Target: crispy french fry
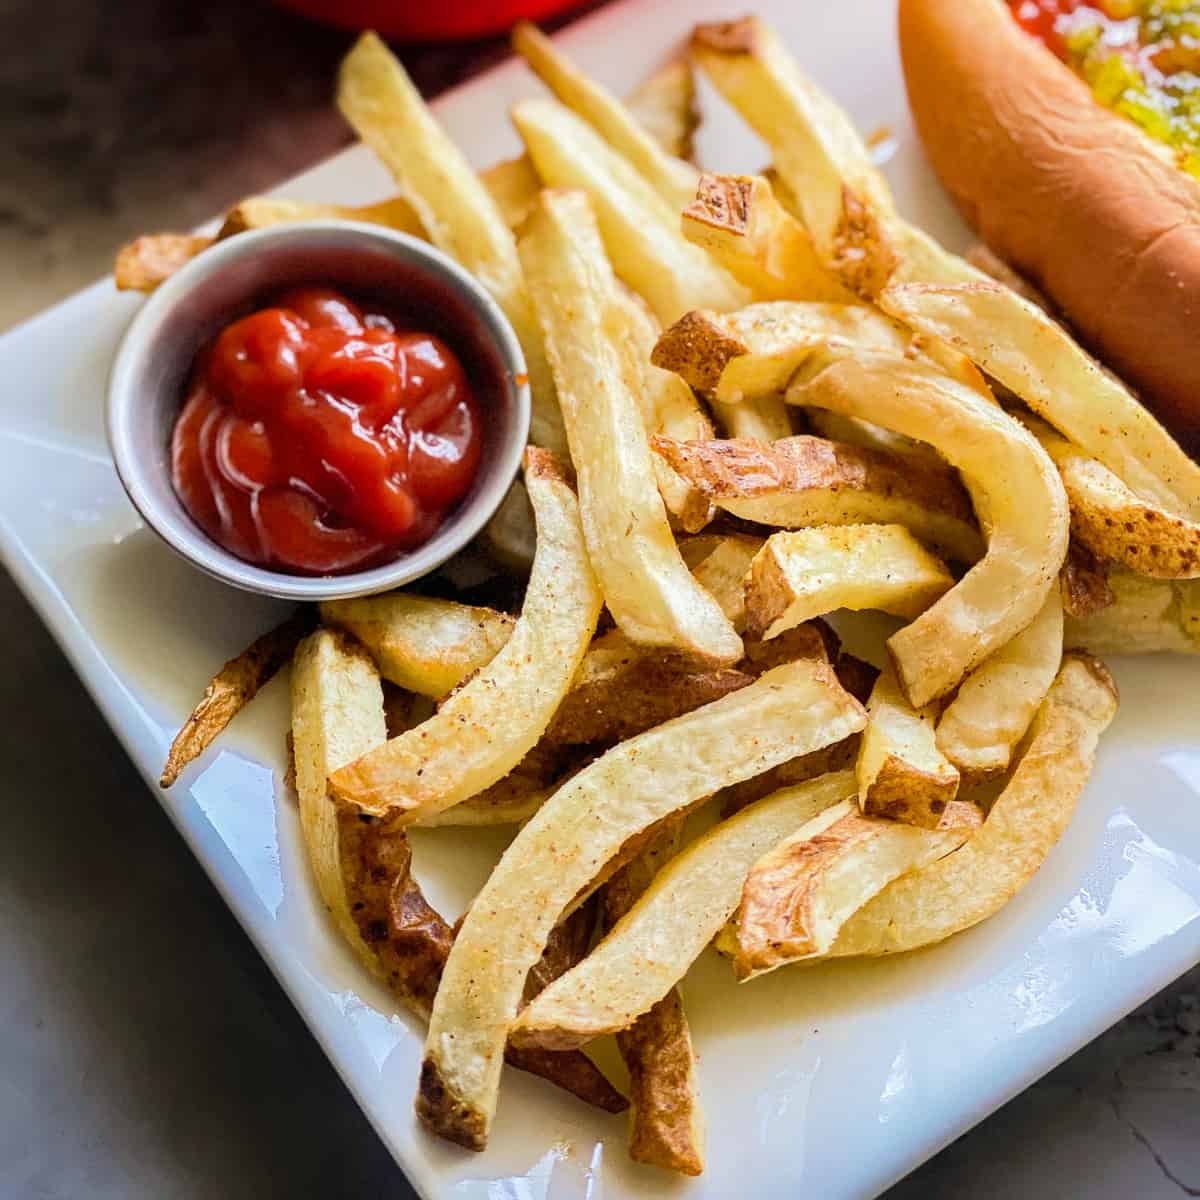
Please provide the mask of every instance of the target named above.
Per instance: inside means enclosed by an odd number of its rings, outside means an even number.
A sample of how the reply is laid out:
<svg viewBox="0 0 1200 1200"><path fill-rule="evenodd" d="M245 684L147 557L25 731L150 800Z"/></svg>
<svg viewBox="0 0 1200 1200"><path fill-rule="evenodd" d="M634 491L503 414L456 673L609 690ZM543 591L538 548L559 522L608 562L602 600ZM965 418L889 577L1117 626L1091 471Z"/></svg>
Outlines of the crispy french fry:
<svg viewBox="0 0 1200 1200"><path fill-rule="evenodd" d="M491 196L506 223L511 230L516 230L527 216L541 188L541 181L528 156L524 153L514 158L501 161L479 173L480 181Z"/></svg>
<svg viewBox="0 0 1200 1200"><path fill-rule="evenodd" d="M864 816L851 799L825 810L766 852L746 875L737 916L737 952L734 961L735 976L742 982L789 963L827 953L842 927L859 908L898 877L931 864L962 846L980 825L976 806L951 800L943 815L952 819L932 829Z"/></svg>
<svg viewBox="0 0 1200 1200"><path fill-rule="evenodd" d="M988 658L967 677L937 723L937 747L967 777L975 780L1007 770L1012 752L1025 733L1058 673L1062 657L1063 635L1062 599L1057 589L1052 589L1033 622Z"/></svg>
<svg viewBox="0 0 1200 1200"><path fill-rule="evenodd" d="M911 702L920 707L952 690L974 667L1032 621L1055 583L1067 550L1069 513L1061 481L1048 455L1026 429L975 390L924 364L863 352L854 361L840 360L789 389L789 400L866 417L932 445L960 472L975 495L985 498L990 524L987 555L932 607L889 639L888 645L902 687Z"/></svg>
<svg viewBox="0 0 1200 1200"><path fill-rule="evenodd" d="M405 592L394 592L381 595L323 602L320 616L325 623L345 629L369 649L384 677L403 689L436 699L442 699L472 673L488 665L509 640L515 626L514 618L489 608L466 605Z"/></svg>
<svg viewBox="0 0 1200 1200"><path fill-rule="evenodd" d="M778 203L767 180L760 176L736 176L705 173L682 215L682 232L689 241L705 250L760 301L797 300L855 303L857 297L824 269L805 227Z"/></svg>
<svg viewBox="0 0 1200 1200"><path fill-rule="evenodd" d="M588 123L618 153L628 160L672 209L679 209L689 203L695 194L699 172L691 165L668 155L624 104L599 84L575 67L540 30L527 22L520 22L513 29L512 46L564 105Z"/></svg>
<svg viewBox="0 0 1200 1200"><path fill-rule="evenodd" d="M366 33L342 62L336 100L344 116L397 179L434 244L449 254L480 280L507 315L524 351L533 402L531 441L562 454L566 442L549 369L510 231L499 208L464 157L433 118L400 63L374 33Z"/></svg>
<svg viewBox="0 0 1200 1200"><path fill-rule="evenodd" d="M672 860L656 877L642 897L586 959L556 982L523 1011L513 1030L513 1041L560 1047L577 1047L598 1036L627 1028L673 987L737 908L749 869L769 849L820 812L853 796L855 785L852 772L840 772L774 793L713 828Z"/></svg>
<svg viewBox="0 0 1200 1200"><path fill-rule="evenodd" d="M619 351L613 340L612 310L616 286L585 194L578 192L544 192L522 233L520 251L554 372L577 475L588 552L615 622L633 640L645 645L670 647L714 663L732 663L741 656L741 641L715 602L696 582L681 561L655 481L645 426Z"/></svg>
<svg viewBox="0 0 1200 1200"><path fill-rule="evenodd" d="M1053 320L1005 287L987 282L966 285L898 284L885 288L878 303L891 315L927 335L948 342L1028 404L1030 408L1081 449L1107 467L1136 494L1175 515L1200 520L1200 466L1192 461L1156 420L1117 379L1101 369Z"/></svg>
<svg viewBox="0 0 1200 1200"><path fill-rule="evenodd" d="M753 16L732 21L696 26L691 43L694 59L720 92L770 146L778 170L797 197L804 220L821 260L857 293L870 296L887 280L899 256L889 224L895 213L891 197L866 148L844 112L805 76L765 22Z"/></svg>
<svg viewBox="0 0 1200 1200"><path fill-rule="evenodd" d="M243 652L227 662L207 686L203 696L175 737L159 780L163 788L169 788L189 764L201 755L204 751L284 664L290 661L298 644L311 630L314 623L311 611L302 609L280 625L259 637Z"/></svg>
<svg viewBox="0 0 1200 1200"><path fill-rule="evenodd" d="M677 214L617 151L608 146L586 123L553 100L520 101L513 110L513 120L545 185L555 188L581 188L589 193L607 251L618 275L648 301L661 323L672 323L692 307L705 306L721 310L741 307L749 295L701 249L688 243L679 231Z"/></svg>
<svg viewBox="0 0 1200 1200"><path fill-rule="evenodd" d="M900 524L943 554L962 562L975 562L985 549L967 496L952 470L927 466L914 472L911 459L800 434L768 445L746 439L683 442L663 437L652 438L652 449L669 463L674 471L723 509L743 519L780 528L800 528L817 525Z"/></svg>
<svg viewBox="0 0 1200 1200"><path fill-rule="evenodd" d="M431 1130L467 1146L485 1146L496 1102L501 1048L517 1013L523 979L559 913L594 884L603 867L635 835L714 791L858 731L864 722L862 708L840 688L828 666L805 661L770 671L754 684L615 747L564 785L518 834L468 912L439 989L426 1046L416 1111ZM675 975L649 1002L659 999L676 979Z"/></svg>
<svg viewBox="0 0 1200 1200"><path fill-rule="evenodd" d="M1117 655L1167 652L1187 654L1200 653L1200 584L1191 580L1168 581L1145 578L1123 570L1114 570L1107 576L1113 602L1102 609L1082 617L1066 617L1063 638L1067 650L1083 650L1098 654Z"/></svg>
<svg viewBox="0 0 1200 1200"><path fill-rule="evenodd" d="M653 351L652 362L676 373L698 391L710 393L717 402L731 407L786 390L799 368L819 353L852 355L867 349L906 356L912 347L912 335L906 328L867 306L793 301L753 304L735 312L719 313L697 309L684 316L662 334Z"/></svg>
<svg viewBox="0 0 1200 1200"><path fill-rule="evenodd" d="M855 525L845 526L821 526L772 535L752 563L747 586L747 628L750 633L770 640L792 626L840 609L875 609L906 617L917 617L954 586L954 580L942 562L929 552L902 525Z"/></svg>
<svg viewBox="0 0 1200 1200"><path fill-rule="evenodd" d="M222 239L245 231L301 221L330 218L377 224L423 239L428 236L413 206L403 197L398 196L379 203L360 207L295 201L262 196L246 198L229 210L217 237Z"/></svg>
<svg viewBox="0 0 1200 1200"><path fill-rule="evenodd" d="M121 247L117 255L114 267L114 281L118 290L152 291L194 257L212 244L214 239L210 236L163 233L144 235Z"/></svg>
<svg viewBox="0 0 1200 1200"><path fill-rule="evenodd" d="M1138 574L1158 578L1195 578L1200 576L1200 524L1165 510L1157 503L1141 499L1108 468L1034 417L1022 418L1057 465L1070 503L1072 536L1103 560L1115 562Z"/></svg>
<svg viewBox="0 0 1200 1200"><path fill-rule="evenodd" d="M531 448L526 454L525 481L538 522L538 546L522 613L503 649L427 721L332 774L330 784L337 801L376 815L390 813L399 822L425 819L483 791L507 774L539 740L571 682L590 642L603 600L585 550L577 501L563 475L563 468L551 453Z"/></svg>
<svg viewBox="0 0 1200 1200"><path fill-rule="evenodd" d="M908 461L911 468L922 469L929 467L944 470L946 464L932 447L864 419L811 407L805 414L810 427L821 436L830 440L896 456Z"/></svg>
<svg viewBox="0 0 1200 1200"><path fill-rule="evenodd" d="M293 747L302 833L321 899L343 937L373 974L383 974L379 961L360 933L348 896L342 870L342 839L338 811L327 789L327 778L332 772L384 743L387 737L380 677L367 652L339 632L320 629L296 647L291 682ZM418 1014L425 1015L433 992L414 975L413 986L399 987L398 992Z"/></svg>
<svg viewBox="0 0 1200 1200"><path fill-rule="evenodd" d="M636 1161L691 1175L702 1174L704 1163L704 1137L690 1033L679 991L673 988L627 1029L617 1034L617 1046L630 1073L631 1109L630 1156ZM670 819L651 844L610 879L603 891L604 928L607 933L633 906L650 885L659 870L678 852L682 821Z"/></svg>
<svg viewBox="0 0 1200 1200"><path fill-rule="evenodd" d="M959 788L959 772L940 749L935 736L936 709L916 709L906 701L890 666L885 666L876 681L867 705L868 723L863 735L856 765L859 806L864 816L885 818L929 829L937 828L949 803L954 800Z"/></svg>
<svg viewBox="0 0 1200 1200"><path fill-rule="evenodd" d="M992 806L981 829L958 851L892 883L846 922L831 950L832 956L894 953L939 941L974 925L996 912L1030 881L1066 828L1092 767L1098 739L1117 711L1117 692L1110 676L1101 663L1086 656L1068 655L1033 724L1027 747L1010 781Z"/></svg>

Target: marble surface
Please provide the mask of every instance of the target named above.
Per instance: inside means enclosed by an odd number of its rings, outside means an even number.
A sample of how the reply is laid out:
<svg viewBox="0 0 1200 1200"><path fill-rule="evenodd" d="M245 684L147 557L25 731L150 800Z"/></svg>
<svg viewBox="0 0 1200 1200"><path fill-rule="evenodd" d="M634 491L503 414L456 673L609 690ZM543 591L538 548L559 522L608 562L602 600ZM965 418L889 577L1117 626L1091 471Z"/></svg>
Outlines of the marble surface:
<svg viewBox="0 0 1200 1200"><path fill-rule="evenodd" d="M77 1198L406 1197L412 1193L301 1022L133 770L53 643L8 579L0 576L0 762L5 765L0 827L0 1197ZM187 226L338 149L347 133L328 103L333 68L347 40L259 6L228 2L191 5L125 0L99 5L56 0L0 0L0 329L34 312L106 270L114 244L144 229ZM894 1188L889 1200L1078 1196L1156 1200L1200 1193L1200 970L1192 972ZM445 85L502 52L493 46L412 52L413 69L427 90Z"/></svg>

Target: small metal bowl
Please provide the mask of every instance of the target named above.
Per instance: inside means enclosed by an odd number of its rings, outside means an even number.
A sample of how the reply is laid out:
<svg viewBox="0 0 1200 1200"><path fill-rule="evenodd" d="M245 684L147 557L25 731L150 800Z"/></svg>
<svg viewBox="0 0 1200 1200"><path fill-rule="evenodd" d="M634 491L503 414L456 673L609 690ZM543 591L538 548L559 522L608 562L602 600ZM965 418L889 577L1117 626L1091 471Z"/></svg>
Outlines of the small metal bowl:
<svg viewBox="0 0 1200 1200"><path fill-rule="evenodd" d="M206 573L238 588L277 597L313 601L376 593L407 583L432 571L473 540L499 506L519 469L530 423L530 400L523 351L506 317L481 285L455 262L426 243L383 227L325 219L243 233L213 245L178 271L148 298L133 320L116 355L109 380L106 418L110 449L123 486L142 518L168 545ZM301 284L328 285L370 302L375 300L419 328L441 334L464 360L482 409L484 446L480 470L470 490L427 543L385 565L337 576L308 576L267 569L239 559L207 536L186 512L171 484L170 437L196 355L228 323L251 311L279 290Z"/></svg>

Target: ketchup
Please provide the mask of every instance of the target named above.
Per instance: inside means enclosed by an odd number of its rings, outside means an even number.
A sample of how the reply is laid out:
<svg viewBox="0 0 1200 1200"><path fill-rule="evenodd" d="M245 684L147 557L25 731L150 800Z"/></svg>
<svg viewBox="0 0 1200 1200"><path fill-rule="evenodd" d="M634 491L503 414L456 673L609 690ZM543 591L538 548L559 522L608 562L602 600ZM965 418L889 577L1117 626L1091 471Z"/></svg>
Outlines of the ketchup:
<svg viewBox="0 0 1200 1200"><path fill-rule="evenodd" d="M427 542L470 487L479 469L482 443L478 405L459 357L435 334L401 328L389 316L324 287L304 287L285 292L273 304L230 324L197 359L172 438L172 477L177 494L198 526L230 552L252 563L294 573L335 574L377 565Z"/></svg>

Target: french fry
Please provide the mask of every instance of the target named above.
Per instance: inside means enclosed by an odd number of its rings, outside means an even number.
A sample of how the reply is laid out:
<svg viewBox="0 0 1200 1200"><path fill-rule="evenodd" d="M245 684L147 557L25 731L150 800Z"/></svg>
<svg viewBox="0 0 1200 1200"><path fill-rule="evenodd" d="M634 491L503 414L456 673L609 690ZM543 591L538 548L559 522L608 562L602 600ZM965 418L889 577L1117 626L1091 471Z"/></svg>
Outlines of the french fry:
<svg viewBox="0 0 1200 1200"><path fill-rule="evenodd" d="M626 98L626 105L637 121L651 136L665 153L686 162L693 161L693 136L700 123L700 114L696 103L694 74L687 58L679 57L663 64Z"/></svg>
<svg viewBox="0 0 1200 1200"><path fill-rule="evenodd" d="M966 678L942 715L937 727L937 747L967 778L975 780L1007 770L1013 750L1024 735L1053 682L1061 664L1063 640L1063 607L1058 589L1052 589L1034 622L994 653Z"/></svg>
<svg viewBox="0 0 1200 1200"><path fill-rule="evenodd" d="M576 1047L605 1034L628 1028L674 986L739 906L743 885L750 868L769 849L819 813L853 796L855 785L852 772L840 772L777 792L719 824L684 850L659 872L642 897L586 959L551 986L523 1011L513 1031L513 1041L557 1047Z"/></svg>
<svg viewBox="0 0 1200 1200"><path fill-rule="evenodd" d="M189 764L200 756L265 684L291 659L298 644L311 630L314 623L311 611L302 609L280 625L259 637L243 652L227 662L207 686L203 696L186 720L172 743L159 780L161 788L169 788Z"/></svg>
<svg viewBox="0 0 1200 1200"><path fill-rule="evenodd" d="M469 909L439 989L426 1046L417 1105L418 1115L432 1131L474 1148L485 1146L496 1103L501 1048L517 1013L523 979L559 913L590 887L607 862L635 835L717 790L858 731L864 720L861 707L841 689L825 664L802 662L772 670L750 686L618 745L568 781L519 833ZM676 975L650 1000L653 1004L675 981Z"/></svg>
<svg viewBox="0 0 1200 1200"><path fill-rule="evenodd" d="M843 527L821 526L772 535L753 561L747 585L747 630L767 640L798 624L840 609L875 609L906 617L917 617L954 586L954 580L942 562L929 552L902 525L855 525Z"/></svg>
<svg viewBox="0 0 1200 1200"><path fill-rule="evenodd" d="M242 200L228 212L217 236L221 239L246 231L302 221L329 218L379 224L424 240L428 236L413 206L403 197L398 196L376 204L357 207L288 200L269 197L252 197Z"/></svg>
<svg viewBox="0 0 1200 1200"><path fill-rule="evenodd" d="M438 699L445 697L470 674L487 666L510 639L515 625L514 618L490 608L466 605L407 592L394 592L381 595L323 602L320 609L323 622L346 630L368 648L386 679L408 691Z"/></svg>
<svg viewBox="0 0 1200 1200"><path fill-rule="evenodd" d="M975 242L967 251L963 257L968 264L997 282L1007 287L1021 297L1046 313L1051 315L1051 306L1048 300L1038 289L991 250L985 243Z"/></svg>
<svg viewBox="0 0 1200 1200"><path fill-rule="evenodd" d="M1140 497L1177 516L1200 521L1200 466L1193 462L1155 419L1117 379L1101 369L1058 325L1037 308L1000 285L989 282L963 285L900 284L885 288L878 300L886 312L928 336L946 341L1028 404L1031 409L1086 453L1099 461Z"/></svg>
<svg viewBox="0 0 1200 1200"><path fill-rule="evenodd" d="M790 963L822 955L831 948L840 930L854 913L895 879L929 865L961 847L980 825L980 815L974 805L951 800L942 815L948 819L936 827L926 828L864 816L851 799L829 807L770 849L752 866L745 879L736 919L737 947L733 971L742 982Z"/></svg>
<svg viewBox="0 0 1200 1200"><path fill-rule="evenodd" d="M902 695L893 670L886 665L875 683L867 705L868 723L863 735L856 765L859 806L864 816L885 818L929 829L937 828L950 802L954 800L959 788L959 772L939 747L935 734L936 710L932 708L916 709Z"/></svg>
<svg viewBox="0 0 1200 1200"><path fill-rule="evenodd" d="M693 166L668 155L625 105L605 89L574 66L540 30L527 22L520 22L512 30L512 44L514 49L564 105L584 120L619 154L629 161L671 208L677 210L688 204L695 194L699 174Z"/></svg>
<svg viewBox="0 0 1200 1200"><path fill-rule="evenodd" d="M943 554L962 562L975 562L985 550L967 495L951 470L929 466L914 472L911 459L800 434L768 445L745 439L685 442L663 437L652 438L652 448L674 471L720 507L741 519L790 530L816 525L901 524Z"/></svg>
<svg viewBox="0 0 1200 1200"><path fill-rule="evenodd" d="M1064 641L1067 650L1082 650L1097 654L1120 655L1165 652L1187 654L1200 653L1200 585L1190 580L1167 581L1142 577L1123 570L1114 570L1107 576L1113 599L1111 604L1086 616L1065 618Z"/></svg>
<svg viewBox="0 0 1200 1200"><path fill-rule="evenodd" d="M985 498L990 524L987 555L933 606L890 638L888 645L902 687L910 702L920 707L952 690L973 668L1033 620L1056 581L1067 550L1069 513L1061 481L1048 455L1026 429L975 390L924 364L863 352L854 361L840 360L790 388L788 400L862 416L932 445L961 473L972 492Z"/></svg>
<svg viewBox="0 0 1200 1200"><path fill-rule="evenodd" d="M514 158L501 161L479 173L480 181L491 196L502 217L511 230L516 230L526 218L541 188L541 182L527 154L522 154Z"/></svg>
<svg viewBox="0 0 1200 1200"><path fill-rule="evenodd" d="M342 872L342 837L337 807L327 789L327 778L333 771L385 743L387 737L380 677L367 652L340 633L321 628L296 647L291 682L293 748L301 828L320 897L342 936L373 974L382 975L381 964L360 933L348 896ZM417 1013L427 1012L432 990L420 987L399 989Z"/></svg>
<svg viewBox="0 0 1200 1200"><path fill-rule="evenodd" d="M798 369L818 353L852 355L867 349L906 356L912 347L912 335L904 326L865 306L792 301L753 304L735 312L719 313L697 309L684 316L662 334L653 351L652 362L679 375L693 388L712 395L716 402L732 407L786 390Z"/></svg>
<svg viewBox="0 0 1200 1200"><path fill-rule="evenodd" d="M760 176L736 176L705 173L694 190L696 196L682 211L682 232L689 241L705 250L760 301L797 300L855 303L857 297L824 269L805 227L778 203L767 180Z"/></svg>
<svg viewBox="0 0 1200 1200"><path fill-rule="evenodd" d="M143 235L120 248L114 266L114 285L120 290L152 291L194 257L213 244L214 239L210 236L164 233Z"/></svg>
<svg viewBox="0 0 1200 1200"><path fill-rule="evenodd" d="M691 43L693 58L722 94L771 148L777 170L797 197L804 222L822 262L858 294L872 296L887 279L899 258L890 222L894 217L893 201L864 144L843 111L802 73L768 25L754 16L695 27Z"/></svg>
<svg viewBox="0 0 1200 1200"><path fill-rule="evenodd" d="M400 63L374 33L366 33L342 62L336 102L345 117L396 178L433 242L476 276L505 312L524 350L533 403L531 441L559 453L565 452L565 440L549 368L510 231L499 208L464 157L433 118Z"/></svg>
<svg viewBox="0 0 1200 1200"><path fill-rule="evenodd" d="M526 452L525 481L537 519L538 546L522 612L504 648L467 683L458 689L429 720L333 773L329 784L338 801L374 815L392 814L399 823L425 819L483 791L507 774L539 740L571 683L593 633L603 600L584 547L578 504L554 455L532 448Z"/></svg>
<svg viewBox="0 0 1200 1200"><path fill-rule="evenodd" d="M1166 511L1159 504L1141 499L1109 469L1036 418L1022 418L1058 467L1071 508L1072 536L1102 559L1114 562L1138 574L1158 578L1195 578L1200 575L1200 524Z"/></svg>
<svg viewBox="0 0 1200 1200"><path fill-rule="evenodd" d="M703 306L723 310L741 307L749 294L700 249L687 242L678 230L678 215L617 151L608 146L587 124L563 106L549 99L522 101L513 108L512 118L545 185L554 188L581 188L589 194L612 266L624 281L647 300L661 323L672 323L692 307Z"/></svg>
<svg viewBox="0 0 1200 1200"><path fill-rule="evenodd" d="M930 467L944 470L946 465L939 455L929 446L864 419L811 407L805 414L809 427L819 435L832 441L841 442L861 448L893 455L908 461L911 467L919 468Z"/></svg>
<svg viewBox="0 0 1200 1200"><path fill-rule="evenodd" d="M444 965L454 938L454 930L426 900L411 870L412 852L405 832L380 822L363 822L358 816L341 813L342 871L350 906L362 938L376 960L378 971L394 996L423 1022L427 1022ZM618 1113L628 1108L628 1102L583 1052L566 1053L522 1050L510 1046L505 1049L505 1063L541 1077L605 1112ZM574 917L557 925L551 934L543 957L531 970L526 981L526 992L533 994L575 962L586 949L579 934L590 935L591 914L581 909Z"/></svg>
<svg viewBox="0 0 1200 1200"><path fill-rule="evenodd" d="M644 645L669 647L716 664L735 662L741 655L741 641L713 599L695 581L680 558L657 487L643 419L611 333L615 283L585 195L579 192L544 192L520 239L520 251L554 372L577 475L588 552L614 621L633 640Z"/></svg>
<svg viewBox="0 0 1200 1200"><path fill-rule="evenodd" d="M690 1031L678 990L673 988L627 1029L617 1033L617 1046L630 1074L631 1110L630 1156L633 1160L690 1175L701 1175L704 1165L704 1139ZM605 886L602 894L605 933L609 931L643 895L660 869L678 852L682 821L671 819L641 854L615 874Z"/></svg>
<svg viewBox="0 0 1200 1200"><path fill-rule="evenodd" d="M992 806L980 830L961 849L935 863L897 879L846 922L830 952L833 956L895 953L934 943L972 926L996 912L1030 881L1065 830L1093 765L1098 739L1117 711L1117 693L1110 675L1100 662L1087 656L1068 655L1033 723L1027 747L1008 784Z"/></svg>

